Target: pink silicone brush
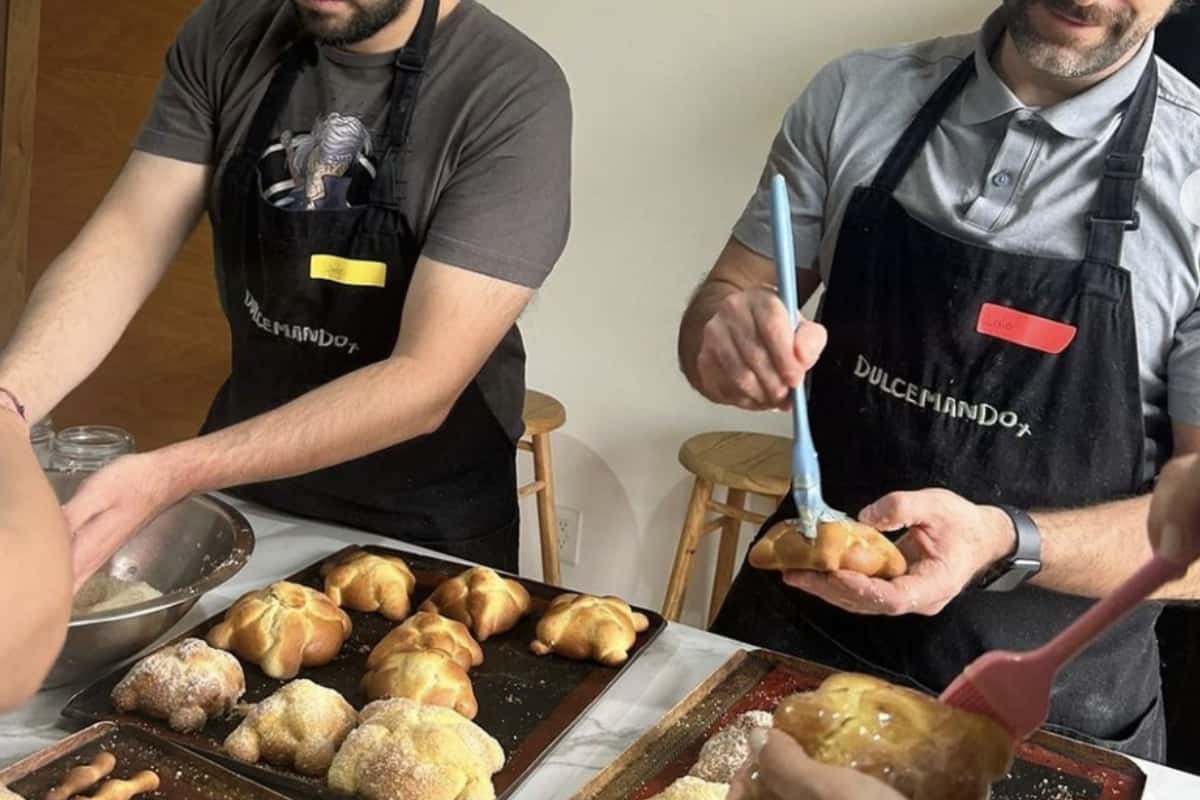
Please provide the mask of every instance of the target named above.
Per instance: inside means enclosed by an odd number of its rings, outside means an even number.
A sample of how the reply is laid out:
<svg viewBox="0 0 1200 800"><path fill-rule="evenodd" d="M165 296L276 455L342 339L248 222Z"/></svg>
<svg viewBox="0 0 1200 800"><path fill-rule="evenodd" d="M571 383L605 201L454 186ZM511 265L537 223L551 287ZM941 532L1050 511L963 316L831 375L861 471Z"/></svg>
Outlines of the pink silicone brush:
<svg viewBox="0 0 1200 800"><path fill-rule="evenodd" d="M990 717L1006 728L1014 740L1022 740L1038 729L1047 717L1051 687L1058 671L1104 631L1165 583L1183 577L1190 563L1200 557L1193 544L1190 551L1175 529L1168 527L1163 532L1162 552L1157 554L1110 596L1099 601L1084 614L1044 646L1029 652L992 651L970 663L940 696L941 703Z"/></svg>

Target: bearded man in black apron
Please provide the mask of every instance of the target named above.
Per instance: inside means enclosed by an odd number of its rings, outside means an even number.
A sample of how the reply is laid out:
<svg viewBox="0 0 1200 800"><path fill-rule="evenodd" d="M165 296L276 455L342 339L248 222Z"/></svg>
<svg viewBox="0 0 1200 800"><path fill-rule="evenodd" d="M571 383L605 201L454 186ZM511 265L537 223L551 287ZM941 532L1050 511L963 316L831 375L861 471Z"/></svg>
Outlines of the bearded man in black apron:
<svg viewBox="0 0 1200 800"><path fill-rule="evenodd" d="M285 512L370 530L512 571L517 569L518 532L514 444L523 431L524 350L514 321L560 256L568 230L571 109L565 78L548 54L474 0L207 0L188 20L167 57L165 77L134 154L96 218L46 276L0 365L0 385L24 402L35 420L86 375L87 369L39 370L34 363L98 364L206 205L213 224L218 288L232 334L232 367L198 439L121 460L92 478L66 509L75 532L77 580L96 569L138 525L188 493L233 487L236 494ZM88 330L76 313L82 301L105 310L116 322ZM79 283L101 287L95 296L71 291Z"/></svg>
<svg viewBox="0 0 1200 800"><path fill-rule="evenodd" d="M1149 558L1144 522L1155 473L1172 453L1200 450L1200 150L1200 91L1152 55L1153 30L1173 5L1167 0L1140 3L1006 0L976 36L942 39L845 57L822 70L787 114L760 186L712 273L689 306L679 333L681 362L692 384L711 399L747 408L776 408L807 373L813 434L822 467L826 500L883 530L901 532L910 575L889 582L846 573L777 575L744 567L713 626L724 635L933 691L943 689L967 663L988 649L1028 649L1046 641ZM1162 759L1164 742L1154 604L1145 605L1111 631L1061 674L1053 693L1050 723L1060 731L1142 756ZM773 289L768 180L778 172L788 178L798 261L802 300L825 284L818 320L792 332ZM1168 598L1200 596L1200 576L1169 586ZM790 497L766 524L797 514Z"/></svg>

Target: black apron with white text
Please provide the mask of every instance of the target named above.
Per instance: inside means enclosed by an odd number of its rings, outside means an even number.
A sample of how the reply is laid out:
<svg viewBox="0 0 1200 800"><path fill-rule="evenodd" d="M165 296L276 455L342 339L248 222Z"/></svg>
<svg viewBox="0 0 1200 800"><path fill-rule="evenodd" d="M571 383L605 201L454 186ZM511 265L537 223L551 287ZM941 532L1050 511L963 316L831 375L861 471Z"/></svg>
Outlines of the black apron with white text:
<svg viewBox="0 0 1200 800"><path fill-rule="evenodd" d="M842 226L820 319L829 331L828 346L811 375L810 416L829 504L852 514L889 492L942 486L980 504L1002 503L1028 509L1083 507L1148 491L1155 469L1149 452L1169 452L1164 430L1147 431L1143 419L1130 274L1119 265L1124 233L1136 227L1136 193L1156 96L1157 70L1151 60L1105 160L1095 215L1086 220L1091 238L1082 261L1036 257L989 249L942 234L911 216L893 194L951 103L975 73L969 58L938 89L900 139L870 185L855 189ZM782 584L779 575L745 567L713 626L720 633L846 669L874 672L899 682L939 692L974 658L992 649L1023 650L1041 645L1086 610L1092 601L1028 586L1003 594L968 588L936 616L867 617L849 613ZM1152 759L1164 753L1154 604L1146 604L1122 621L1061 673L1053 690L1050 722L1061 730ZM765 526L796 514L790 497ZM1147 435L1164 446L1147 449Z"/></svg>
<svg viewBox="0 0 1200 800"><path fill-rule="evenodd" d="M292 45L275 73L243 140L219 181L220 225L215 233L224 269L218 280L232 335L232 371L212 405L204 431L223 428L272 410L343 375L389 358L395 345L409 286L422 247L424 232L414 231L402 209L405 195L404 156L413 146L408 132L438 17L438 1L427 0L409 44L397 52L386 127L377 168L365 201L359 205L300 211L281 207L265 199L260 165L299 73L316 65L319 50L310 39ZM236 488L233 493L282 511L373 531L515 572L517 565L517 518L515 445L488 407L474 380L463 392L438 430L354 460L305 475Z"/></svg>

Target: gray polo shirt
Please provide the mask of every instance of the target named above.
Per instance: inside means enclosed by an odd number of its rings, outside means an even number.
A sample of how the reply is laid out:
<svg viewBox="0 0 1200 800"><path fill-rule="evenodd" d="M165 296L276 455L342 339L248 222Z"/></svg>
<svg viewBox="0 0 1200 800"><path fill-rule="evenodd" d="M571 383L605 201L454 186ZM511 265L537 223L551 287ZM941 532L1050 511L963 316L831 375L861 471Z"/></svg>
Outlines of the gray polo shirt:
<svg viewBox="0 0 1200 800"><path fill-rule="evenodd" d="M897 190L897 199L918 219L949 236L1011 252L1066 258L1083 258L1087 240L1086 218L1096 201L1103 160L1127 104L1152 53L1152 40L1123 69L1088 91L1056 105L1040 109L1024 106L999 78L987 58L1005 28L1001 10L995 12L976 36L944 38L847 56L823 68L787 112L770 154L763 179L732 234L752 251L772 257L767 178L778 171L786 175L791 189L797 263L817 270L828 281L838 232L853 189L869 184L896 140L935 89L966 58L974 56L977 74L950 109ZM1132 276L1143 406L1149 427L1158 428L1167 420L1200 426L1200 90L1160 59L1158 99L1140 194L1141 229L1126 235L1122 261Z"/></svg>

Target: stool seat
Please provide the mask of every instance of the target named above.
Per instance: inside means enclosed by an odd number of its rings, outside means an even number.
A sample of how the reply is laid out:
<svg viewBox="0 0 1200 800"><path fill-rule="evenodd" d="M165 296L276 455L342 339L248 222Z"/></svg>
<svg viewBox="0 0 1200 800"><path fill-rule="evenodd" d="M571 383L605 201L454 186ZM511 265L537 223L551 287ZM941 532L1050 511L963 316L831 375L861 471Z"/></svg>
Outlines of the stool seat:
<svg viewBox="0 0 1200 800"><path fill-rule="evenodd" d="M549 395L533 390L526 390L524 402L523 418L525 425L525 435L529 436L545 434L562 427L566 420L566 411L561 402Z"/></svg>
<svg viewBox="0 0 1200 800"><path fill-rule="evenodd" d="M689 472L713 484L737 490L770 496L782 496L790 492L791 476L791 439L772 435L742 432L709 432L689 438L679 450L679 461Z"/></svg>

